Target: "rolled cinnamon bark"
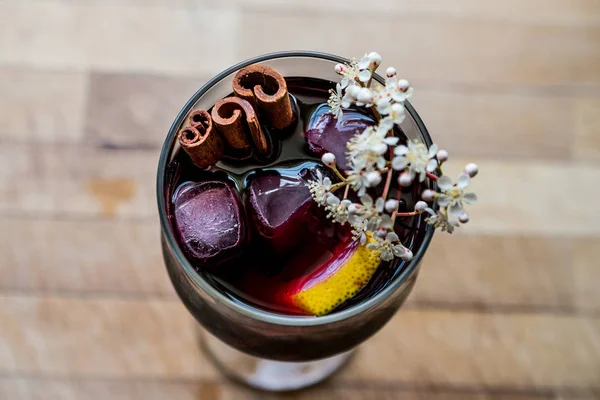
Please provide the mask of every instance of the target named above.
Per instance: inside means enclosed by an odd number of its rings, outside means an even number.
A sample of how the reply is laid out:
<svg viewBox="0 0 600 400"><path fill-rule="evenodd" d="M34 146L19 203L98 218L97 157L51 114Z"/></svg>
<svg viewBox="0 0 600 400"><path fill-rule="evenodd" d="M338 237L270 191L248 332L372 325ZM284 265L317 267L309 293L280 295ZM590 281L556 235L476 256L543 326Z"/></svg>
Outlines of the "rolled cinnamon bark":
<svg viewBox="0 0 600 400"><path fill-rule="evenodd" d="M240 149L247 149L251 144L248 135L250 136L254 145L258 152L263 154L268 153L269 149L267 139L262 129L254 109L248 101L235 97L228 97L218 101L213 108L211 114L215 125L227 141L233 148Z"/></svg>
<svg viewBox="0 0 600 400"><path fill-rule="evenodd" d="M189 125L181 129L178 135L179 142L184 150L198 167L205 168L210 166L216 163L224 152L224 143L220 135L214 127L210 114L203 110L196 110L189 115L188 120Z"/></svg>
<svg viewBox="0 0 600 400"><path fill-rule="evenodd" d="M269 120L269 125L278 130L286 128L294 122L294 115L285 80L281 74L275 70L265 65L256 64L241 69L235 74L232 85L234 92L237 96L249 102L256 108L262 112Z"/></svg>
<svg viewBox="0 0 600 400"><path fill-rule="evenodd" d="M187 120L187 125L188 125L197 129L203 131L207 128L209 123L212 124L212 119L210 115L207 111L203 110L194 110L188 115ZM199 127L202 126L202 128Z"/></svg>

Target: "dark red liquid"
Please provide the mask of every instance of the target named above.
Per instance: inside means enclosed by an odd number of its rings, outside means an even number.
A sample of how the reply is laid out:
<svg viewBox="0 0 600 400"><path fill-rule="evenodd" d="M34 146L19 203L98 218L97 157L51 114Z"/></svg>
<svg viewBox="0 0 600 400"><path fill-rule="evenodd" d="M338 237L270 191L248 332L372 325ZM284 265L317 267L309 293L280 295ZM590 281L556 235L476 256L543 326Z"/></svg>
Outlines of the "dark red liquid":
<svg viewBox="0 0 600 400"><path fill-rule="evenodd" d="M326 103L329 89L335 86L333 82L304 78L287 78L288 88L295 101L298 122L286 132L272 132L265 127L273 152L263 159L257 159L251 154L228 153L229 157L207 170L197 169L183 151L178 152L169 166L167 178L170 182L168 197L172 199L170 213L171 226L178 234L181 246L198 273L231 298L248 306L285 314L304 314L289 301L288 294L296 289L297 285L315 279L324 273L320 267L344 255L354 245L349 226L330 223L326 220L324 211L311 200L305 181L314 178L316 169L320 169L324 174L331 174L320 162L320 154L324 148L336 154L340 169L345 167L343 144L352 136L374 122L372 117L359 110L349 110L340 122L329 119ZM198 184L210 187L214 191L205 195L211 205L218 208L212 217L203 218L201 235L210 235L211 224L218 224L217 230L232 233L215 243L228 245L227 251L210 261L201 258L203 254L213 255L214 249L200 246L188 237L189 226L177 226L176 215L182 225L181 215L204 211L202 200L195 202L181 202L181 191L200 190L192 185ZM337 307L336 311L350 307L379 292L400 273L405 263L398 260L382 263L368 284L355 296ZM416 252L424 236L424 224L421 216L397 221L395 228L404 244ZM406 189L401 195L401 209L412 209L421 189L420 186ZM306 133L307 127L318 127L319 123L321 128L336 126L343 140L341 145L317 129ZM228 209L235 213L237 203L241 217L239 225L227 218ZM227 192L229 186L232 195L226 195L227 202L214 201L214 196ZM206 184L201 182L226 182L226 185ZM397 131L402 140L407 141L402 132ZM389 195L396 195L393 189Z"/></svg>

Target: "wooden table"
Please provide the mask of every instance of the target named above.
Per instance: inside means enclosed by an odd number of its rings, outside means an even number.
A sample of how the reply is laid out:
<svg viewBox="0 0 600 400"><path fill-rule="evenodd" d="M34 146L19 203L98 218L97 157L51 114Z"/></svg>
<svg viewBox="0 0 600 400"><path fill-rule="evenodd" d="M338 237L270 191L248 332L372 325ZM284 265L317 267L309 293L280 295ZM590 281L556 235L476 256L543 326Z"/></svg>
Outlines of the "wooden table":
<svg viewBox="0 0 600 400"><path fill-rule="evenodd" d="M453 236L438 234L424 264L417 288L402 311L362 349L350 367L328 383L292 398L355 399L475 399L600 398L600 214L596 206L600 193L600 2L596 0L370 0L309 0L282 2L274 0L0 0L0 399L227 399L266 398L222 379L199 350L192 329L194 322L175 296L162 264L154 189L158 150L176 112L205 80L238 60L271 50L300 48L324 50L352 57L375 49L416 87L414 103L438 143L451 152L452 176L470 159L481 166L481 176L474 181L481 203L472 209L472 222Z"/></svg>

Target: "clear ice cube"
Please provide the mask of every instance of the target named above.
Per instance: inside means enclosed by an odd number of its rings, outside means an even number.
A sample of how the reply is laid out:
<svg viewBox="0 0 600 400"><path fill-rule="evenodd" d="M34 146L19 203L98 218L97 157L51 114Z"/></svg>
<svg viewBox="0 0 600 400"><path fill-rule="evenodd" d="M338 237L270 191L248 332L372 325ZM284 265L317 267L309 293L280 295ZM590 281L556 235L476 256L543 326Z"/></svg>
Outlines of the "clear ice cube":
<svg viewBox="0 0 600 400"><path fill-rule="evenodd" d="M239 253L240 246L245 239L245 222L238 198L232 186L222 181L210 181L198 183L190 183L180 187L175 195L174 204L174 211L177 227L183 242L189 254L200 261L213 263L219 261L229 259Z"/></svg>
<svg viewBox="0 0 600 400"><path fill-rule="evenodd" d="M311 116L308 123L304 134L310 150L317 155L321 155L326 152L330 152L335 155L337 167L345 171L348 167L347 152L348 151L346 145L350 138L358 134L363 132L366 128L375 124L374 120L370 117L355 110L350 109L344 110L342 119L338 121L330 112L330 108L326 103L317 108Z"/></svg>
<svg viewBox="0 0 600 400"><path fill-rule="evenodd" d="M303 170L301 174L295 173L288 175L273 171L259 174L253 177L248 187L249 210L256 230L263 239L262 245L266 244L275 255L284 255L304 242L308 233L308 224L312 218L311 207L313 203L310 192L305 183L305 175L311 173L307 170Z"/></svg>

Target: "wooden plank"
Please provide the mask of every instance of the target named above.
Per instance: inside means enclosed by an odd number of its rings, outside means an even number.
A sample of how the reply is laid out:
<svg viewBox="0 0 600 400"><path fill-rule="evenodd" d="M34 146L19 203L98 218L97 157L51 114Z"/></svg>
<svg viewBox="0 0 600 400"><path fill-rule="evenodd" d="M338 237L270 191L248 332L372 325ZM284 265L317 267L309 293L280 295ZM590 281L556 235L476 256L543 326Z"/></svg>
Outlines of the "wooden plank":
<svg viewBox="0 0 600 400"><path fill-rule="evenodd" d="M65 215L83 217L101 217L124 216L136 218L153 218L157 215L155 196L155 177L158 161L158 152L113 150L74 146L59 146L58 147L13 145L0 147L0 159L3 167L0 172L0 211L11 214L15 213L41 215Z"/></svg>
<svg viewBox="0 0 600 400"><path fill-rule="evenodd" d="M267 12L239 12L234 8L214 3L210 6L193 5L174 7L162 4L140 6L99 2L83 4L71 2L10 2L3 3L1 15L5 18L1 37L8 38L1 45L4 50L0 62L38 66L61 67L90 67L106 70L169 72L185 74L214 73L241 58L277 49L292 48L316 48L349 56L358 56L372 45L370 37L360 36L354 41L345 41L341 36L327 35L365 17L359 13L337 15L310 12L304 15L292 9L294 16L282 14L277 19ZM404 44L402 54L411 54L411 58L401 57L393 43L378 50L413 80L432 82L455 82L517 84L538 84L551 82L555 85L599 83L597 39L600 34L598 26L580 24L580 18L591 18L591 23L597 23L598 7L588 1L581 0L573 6L555 0L556 7L539 6L539 2L518 6L473 7L473 0L463 7L451 7L440 2L423 5L424 13L458 13L459 18L416 18L412 15L403 14L377 18L381 34L395 35L399 23L409 32L420 32ZM282 32L301 32L308 22L313 29L300 35L280 35L267 45L260 40L265 24ZM544 15L545 10L549 10L549 17L542 17L542 24L564 23L568 25L523 26L512 23L515 17ZM503 15L500 20L480 21L469 15ZM168 43L160 55L149 44L157 42ZM196 35L197 26L203 26L203 35ZM574 10L572 20L563 21L571 14L565 10ZM137 43L136 51L131 51L129 43ZM202 48L203 52L189 52L190 48ZM241 18L243 22L241 29L234 29ZM28 35L35 28L39 35ZM210 58L199 54L214 54ZM345 10L353 9L344 4Z"/></svg>
<svg viewBox="0 0 600 400"><path fill-rule="evenodd" d="M223 398L223 392L228 389L217 383L209 382L159 382L152 380L127 380L119 381L51 379L19 378L0 378L0 397L4 399L43 400L103 400L107 399L116 400L128 400L135 399L158 400L170 399L175 400L218 400Z"/></svg>
<svg viewBox="0 0 600 400"><path fill-rule="evenodd" d="M573 275L574 285L578 287L578 291L574 292L576 305L591 304L600 304L597 285L595 284L599 275L600 265L600 246L595 240L588 238L584 238L573 243L573 256L572 268L580 272Z"/></svg>
<svg viewBox="0 0 600 400"><path fill-rule="evenodd" d="M469 390L453 389L415 389L400 387L350 387L342 388L330 383L326 383L317 387L298 392L282 394L272 394L256 391L229 383L204 381L164 381L148 380L104 381L87 379L83 380L24 378L12 377L10 378L0 378L0 397L8 399L39 400L76 400L80 399L93 400L97 399L128 400L135 399L158 400L170 399L177 400L230 400L253 399L267 400L283 398L301 400L307 399L326 400L368 400L372 399L387 400L514 400L559 399L561 395L544 392L538 395L534 393L529 395L507 393L499 394L476 388ZM583 397L576 396L571 399Z"/></svg>
<svg viewBox="0 0 600 400"><path fill-rule="evenodd" d="M91 299L18 297L0 296L0 320L2 328L0 332L0 373L46 374L65 377L74 376L117 377L207 378L216 376L216 372L207 360L202 356L197 343L197 324L179 301L130 300L126 301L108 299L98 300Z"/></svg>
<svg viewBox="0 0 600 400"><path fill-rule="evenodd" d="M474 236L437 234L422 266L418 284L408 302L413 307L451 307L467 309L479 308L493 310L499 307L562 312L599 312L600 295L595 288L595 278L600 272L600 268L594 260L600 259L598 238L588 240L545 237L511 236ZM74 295L165 297L175 296L164 267L159 240L158 220L138 221L99 220L95 221L13 218L0 218L0 254L5 255L0 260L0 291L21 292L70 293Z"/></svg>
<svg viewBox="0 0 600 400"><path fill-rule="evenodd" d="M410 382L424 384L493 386L527 388L595 387L600 369L600 346L597 341L600 319L577 317L523 314L486 314L459 312L403 310L399 313L385 329L362 347L358 356L338 378L340 382L372 381L381 382ZM0 373L11 374L20 373L58 377L181 378L212 378L216 373L199 351L191 317L178 301L152 301L3 296L0 300L0 319L3 328L0 333Z"/></svg>
<svg viewBox="0 0 600 400"><path fill-rule="evenodd" d="M598 187L589 183L595 181L600 169L598 165L574 162L566 163L557 163L535 160L517 162L476 159L454 159L444 165L444 173L455 179L468 161L476 161L480 166L481 171L469 188L477 193L479 198L477 205L468 208L471 219L468 226L459 229L460 234L512 234L517 233L527 235L570 236L597 235L600 224L600 214L588 212L588 209L561 195L577 193L578 198L595 198L598 194Z"/></svg>
<svg viewBox="0 0 600 400"><path fill-rule="evenodd" d="M0 233L0 275L0 288L9 291L69 293L85 296L92 294L152 297L175 296L163 263L159 236L160 232L158 219L145 222L133 221L66 221L4 218L0 220L3 228Z"/></svg>
<svg viewBox="0 0 600 400"><path fill-rule="evenodd" d="M83 134L82 130L87 82L87 76L80 72L59 72L39 70L10 68L0 68L0 127L0 139L21 142L35 142L39 143L54 142L76 142L81 141Z"/></svg>
<svg viewBox="0 0 600 400"><path fill-rule="evenodd" d="M565 159L570 157L570 148L573 138L565 133L573 130L579 116L576 108L580 105L595 103L595 99L583 97L566 97L560 95L529 94L516 92L496 91L473 91L445 90L425 85L425 88L415 87L415 94L412 102L426 125L434 141L454 155L478 157L507 158ZM560 109L560 118L555 112Z"/></svg>
<svg viewBox="0 0 600 400"><path fill-rule="evenodd" d="M548 391L541 396L533 394L525 395L510 393L496 393L477 388L457 389L448 388L444 389L413 389L400 386L401 387L379 387L367 384L368 388L363 388L341 381L338 388L331 388L328 384L297 393L285 394L286 398L301 400L327 400L331 399L350 400L459 400L531 400L543 398L548 399L558 399L560 395ZM223 400L253 399L260 400L270 400L281 399L282 395L258 393L235 387L228 388L222 391Z"/></svg>
<svg viewBox="0 0 600 400"><path fill-rule="evenodd" d="M188 100L204 83L205 78L179 78L162 76L135 74L92 74L89 97L89 106L87 110L87 130L88 139L94 143L108 144L117 146L144 147L158 147L162 145L172 123L183 106Z"/></svg>
<svg viewBox="0 0 600 400"><path fill-rule="evenodd" d="M595 0L510 0L487 2L475 0L455 0L451 2L443 0L423 0L416 2L409 0L372 0L368 8L362 7L364 3L359 0L332 0L326 1L314 0L292 1L270 0L84 0L54 0L57 1L82 3L87 5L108 4L122 4L140 7L169 5L173 7L214 6L240 6L246 9L279 10L346 13L350 10L358 10L367 16L380 15L384 9L386 14L400 14L418 18L430 17L479 19L486 20L506 20L516 23L591 24L600 24L600 8ZM5 0L4 1L23 2L26 0ZM27 0L31 2L50 0Z"/></svg>
<svg viewBox="0 0 600 400"><path fill-rule="evenodd" d="M376 24L378 37L386 37L391 39L377 42L377 50L384 58L384 65L394 65L402 75L416 84L426 83L432 85L453 83L502 86L517 86L522 85L545 86L549 83L555 86L600 85L600 47L596 45L600 39L600 27L589 26L519 25L508 22L494 21L440 19L418 19L402 15L389 16L380 16L371 23ZM359 57L374 47L372 34L357 35L351 40L347 40L347 35L339 33L357 26L364 26L365 18L358 13L339 16L332 14L304 13L247 12L242 20L239 38L241 56L245 57L286 48L300 48L326 51L349 57ZM268 41L261 40L267 33L267 31L299 33L288 35L275 35ZM404 31L403 39L395 40Z"/></svg>
<svg viewBox="0 0 600 400"><path fill-rule="evenodd" d="M362 346L358 357L343 374L344 379L357 379L378 381L433 382L446 384L469 385L474 384L494 386L525 387L561 387L595 387L600 369L600 345L597 338L600 327L600 319L529 314L488 314L436 311L427 312L407 309L398 313L391 323L372 339Z"/></svg>
<svg viewBox="0 0 600 400"><path fill-rule="evenodd" d="M597 112L600 110L600 99L593 99L593 101L581 101L577 102L576 107L577 122L573 129L574 133L574 137L571 142L573 147L573 157L578 160L586 160L594 162L600 162L600 113Z"/></svg>
<svg viewBox="0 0 600 400"><path fill-rule="evenodd" d="M476 0L455 0L451 2L443 0L423 0L416 2L409 0L374 0L369 3L369 7L360 7L365 4L359 0L332 0L328 1L312 0L307 0L300 2L286 2L278 0L229 0L229 3L237 4L249 9L260 7L265 10L316 11L324 11L346 13L350 10L358 10L368 16L381 15L384 9L386 15L396 14L418 18L432 17L437 18L463 18L468 19L509 21L513 23L591 24L600 24L600 8L595 0L512 0L483 2Z"/></svg>
<svg viewBox="0 0 600 400"><path fill-rule="evenodd" d="M199 7L175 8L167 4L143 7L118 3L108 4L102 2L86 5L75 2L38 1L0 2L0 63L48 68L89 68L113 71L169 72L194 75L205 73L213 74L235 62L237 12L223 8Z"/></svg>
<svg viewBox="0 0 600 400"><path fill-rule="evenodd" d="M498 308L518 310L523 309L534 309L561 312L588 311L592 313L600 313L600 296L595 288L595 279L600 273L600 265L594 261L600 257L598 240L590 239L583 241L579 239L532 237L515 235L507 236L463 236L436 234L422 265L418 283L407 303L413 306L450 307L470 307L491 310Z"/></svg>

